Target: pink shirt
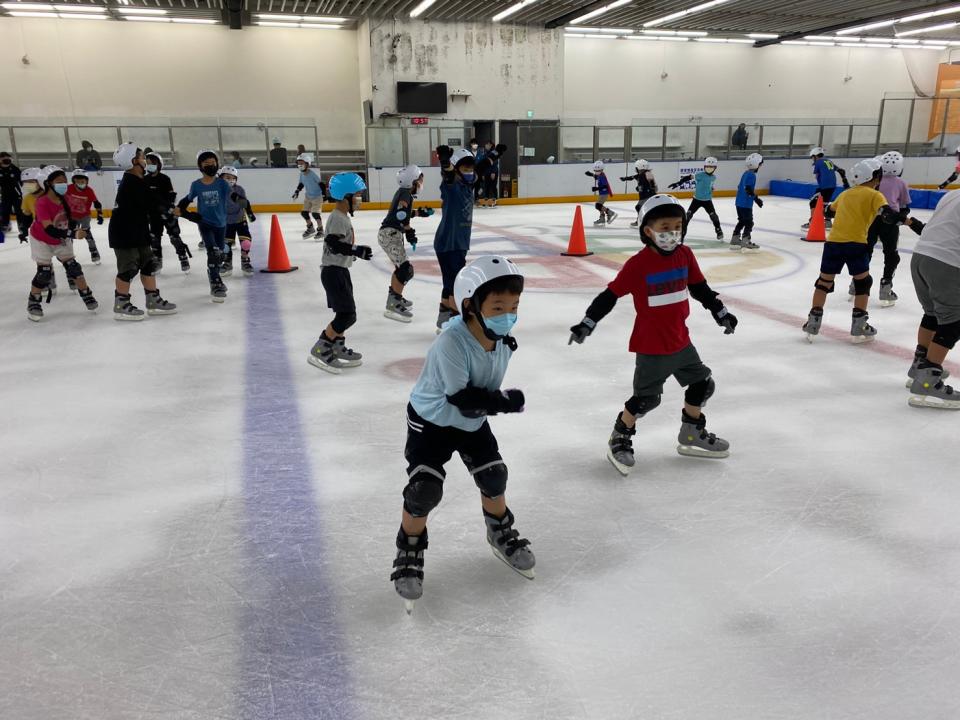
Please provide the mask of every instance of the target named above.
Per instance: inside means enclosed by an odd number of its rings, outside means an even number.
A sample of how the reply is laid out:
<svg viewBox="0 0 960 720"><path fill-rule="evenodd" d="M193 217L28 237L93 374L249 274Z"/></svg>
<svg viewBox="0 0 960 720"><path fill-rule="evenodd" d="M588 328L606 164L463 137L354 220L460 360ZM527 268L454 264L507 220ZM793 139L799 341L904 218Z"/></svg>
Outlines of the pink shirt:
<svg viewBox="0 0 960 720"><path fill-rule="evenodd" d="M884 175L879 185L878 190L883 194L887 201L889 206L895 211L899 211L901 208L909 206L911 201L908 184L902 178L892 175Z"/></svg>
<svg viewBox="0 0 960 720"><path fill-rule="evenodd" d="M59 201L52 200L45 194L37 200L34 215L35 219L30 229L30 235L39 241L51 245L60 245L64 241L50 236L44 228L44 223L52 222L55 227L66 230L69 226L68 215Z"/></svg>

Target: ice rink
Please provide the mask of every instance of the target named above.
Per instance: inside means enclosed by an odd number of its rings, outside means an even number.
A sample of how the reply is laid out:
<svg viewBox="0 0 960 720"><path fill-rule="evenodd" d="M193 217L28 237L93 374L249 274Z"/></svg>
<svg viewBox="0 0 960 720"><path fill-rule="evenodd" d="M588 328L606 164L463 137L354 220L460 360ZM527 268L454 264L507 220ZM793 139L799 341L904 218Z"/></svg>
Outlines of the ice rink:
<svg viewBox="0 0 960 720"><path fill-rule="evenodd" d="M83 242L76 249L102 309L91 316L56 269L60 289L39 325L26 320L26 299L34 267L14 233L0 251L0 718L12 720L393 720L399 718L557 720L955 720L960 714L960 487L957 470L959 413L908 407L904 384L921 315L908 272L915 235L904 229L895 308L869 307L878 341L852 346L844 276L826 308L824 335L808 345L800 328L809 309L822 246L799 241L806 202L769 196L757 214L757 255L736 255L715 240L706 214L697 214L688 237L709 280L741 322L734 336L724 336L707 311L691 302L690 332L718 387L706 410L709 429L732 443L726 461L680 457L675 450L683 391L668 382L662 406L638 424L636 470L623 479L603 457L612 422L630 393L634 359L626 349L634 312L626 297L582 346L568 346L569 329L626 259L640 248L630 201L612 204L621 215L612 228L595 229L593 207L583 205L592 258L563 258L574 206L539 205L476 209L471 257L496 251L516 260L528 275L515 333L519 346L504 384L526 392L526 412L490 420L510 472L508 502L538 559L534 582L511 572L486 546L477 490L458 460L449 464L443 504L431 518L423 598L409 618L389 579L405 481L405 403L433 335L440 281L431 243L438 217L419 221L410 326L382 317L391 266L375 241L383 211L357 213L357 241L374 246L374 259L352 269L359 319L347 343L364 354L364 365L334 377L307 364L308 351L330 318L320 281L321 243L301 239L302 221L296 213L280 217L296 273L226 278L230 296L224 305L211 304L195 227L183 222L195 269L182 276L168 243L160 290L181 312L133 324L112 321L113 270L105 225L96 231L105 264L93 267ZM264 212L254 226L254 265L265 266L270 216ZM728 239L735 219L732 198L717 203Z"/></svg>

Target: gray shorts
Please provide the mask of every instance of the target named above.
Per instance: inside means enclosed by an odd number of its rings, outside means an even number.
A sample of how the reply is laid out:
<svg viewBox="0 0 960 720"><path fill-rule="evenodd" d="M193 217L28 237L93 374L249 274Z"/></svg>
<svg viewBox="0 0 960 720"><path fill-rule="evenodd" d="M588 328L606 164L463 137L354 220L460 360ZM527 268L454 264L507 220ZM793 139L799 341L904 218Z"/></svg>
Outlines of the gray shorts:
<svg viewBox="0 0 960 720"><path fill-rule="evenodd" d="M394 264L395 266L399 266L408 260L406 249L404 241L405 237L402 232L394 228L385 227L380 229L378 236L379 245Z"/></svg>
<svg viewBox="0 0 960 720"><path fill-rule="evenodd" d="M38 264L49 265L52 261L55 258L63 262L75 257L72 240L67 239L56 245L51 245L30 236L31 258Z"/></svg>
<svg viewBox="0 0 960 720"><path fill-rule="evenodd" d="M683 388L693 383L704 380L711 375L711 370L703 364L695 347L691 344L677 353L666 355L652 355L636 354L636 365L633 384L634 395L638 397L662 395L664 382L672 375Z"/></svg>
<svg viewBox="0 0 960 720"><path fill-rule="evenodd" d="M960 268L943 262L931 257L914 253L911 262L911 272L916 294L925 314L935 316L940 325L950 324L960 321Z"/></svg>

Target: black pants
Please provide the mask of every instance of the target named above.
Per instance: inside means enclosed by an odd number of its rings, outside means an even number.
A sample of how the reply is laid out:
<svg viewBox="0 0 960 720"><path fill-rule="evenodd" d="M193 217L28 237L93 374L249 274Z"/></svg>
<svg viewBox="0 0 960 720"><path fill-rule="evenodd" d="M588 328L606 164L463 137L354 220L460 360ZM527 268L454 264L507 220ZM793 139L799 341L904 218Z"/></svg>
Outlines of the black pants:
<svg viewBox="0 0 960 720"><path fill-rule="evenodd" d="M441 296L445 298L453 296L453 288L456 277L459 272L466 264L466 259L467 251L463 250L456 250L436 253L441 272L442 282L443 287Z"/></svg>
<svg viewBox="0 0 960 720"><path fill-rule="evenodd" d="M737 207L738 221L734 230L734 235L740 235L742 230L743 237L750 237L754 226L753 207L745 208Z"/></svg>
<svg viewBox="0 0 960 720"><path fill-rule="evenodd" d="M332 322L333 328L338 334L342 334L356 322L356 308L353 287L349 269L338 266L323 266L321 272L321 281L326 293L328 307L334 311L335 316Z"/></svg>
<svg viewBox="0 0 960 720"><path fill-rule="evenodd" d="M719 218L716 212L714 204L712 200L703 201L695 198L689 207L687 214L687 221L689 222L700 208L704 208L713 222L714 226L717 231L721 230Z"/></svg>
<svg viewBox="0 0 960 720"><path fill-rule="evenodd" d="M151 238L151 246L155 256L162 259L162 246L161 242L164 229L166 229L168 236L178 255L185 254L181 250L182 243L178 221L176 217L171 215L166 219L157 213L149 216L149 227Z"/></svg>
<svg viewBox="0 0 960 720"><path fill-rule="evenodd" d="M0 227L4 227L9 223L11 214L16 216L18 227L22 228L24 223L24 218L21 206L22 199L20 194L12 189L4 187L0 193L0 223Z"/></svg>
<svg viewBox="0 0 960 720"><path fill-rule="evenodd" d="M882 244L884 261L882 280L890 282L901 260L898 250L899 225L884 223L878 216L869 228L867 240L869 251L871 257L878 241Z"/></svg>
<svg viewBox="0 0 960 720"><path fill-rule="evenodd" d="M494 200L498 198L498 175L494 173L494 174L485 176L483 183L483 197L487 200Z"/></svg>
<svg viewBox="0 0 960 720"><path fill-rule="evenodd" d="M635 207L638 214L640 213L643 205L649 198L653 197L654 193L640 193L638 196L638 202Z"/></svg>
<svg viewBox="0 0 960 720"><path fill-rule="evenodd" d="M816 206L818 196L822 197L825 209L832 201L833 196L837 189L835 188L828 188L818 189L815 195L810 199L810 207L812 211Z"/></svg>

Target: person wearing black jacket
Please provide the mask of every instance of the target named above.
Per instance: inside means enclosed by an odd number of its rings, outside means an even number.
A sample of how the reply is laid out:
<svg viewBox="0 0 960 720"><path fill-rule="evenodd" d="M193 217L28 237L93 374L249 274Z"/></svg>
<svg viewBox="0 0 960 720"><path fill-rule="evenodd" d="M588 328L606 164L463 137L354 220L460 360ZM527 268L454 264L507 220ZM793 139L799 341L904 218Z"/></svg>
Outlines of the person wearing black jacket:
<svg viewBox="0 0 960 720"><path fill-rule="evenodd" d="M150 215L156 207L156 202L148 185L144 178L147 161L141 149L133 143L123 143L113 155L114 163L125 171L117 189L114 209L109 223L109 244L116 254L118 270L116 280L114 311L114 319L138 321L144 319L145 313L131 303L130 283L139 273L146 295L146 313L152 315L167 315L177 312L176 305L165 300L160 296L155 277L158 265L151 248Z"/></svg>
<svg viewBox="0 0 960 720"><path fill-rule="evenodd" d="M176 195L170 177L162 172L163 166L162 158L156 152L147 152L146 157L146 171L144 178L153 198L153 206L149 215L149 224L152 250L158 264L158 273L162 266L162 235L165 228L176 253L183 273L188 273L190 269L189 257L193 255L181 238L179 223L173 211L176 201Z"/></svg>
<svg viewBox="0 0 960 720"><path fill-rule="evenodd" d="M22 195L21 186L21 170L13 163L11 155L6 152L0 152L0 229L7 233L11 229L10 220L11 214L15 215L22 231L25 220L21 208Z"/></svg>

